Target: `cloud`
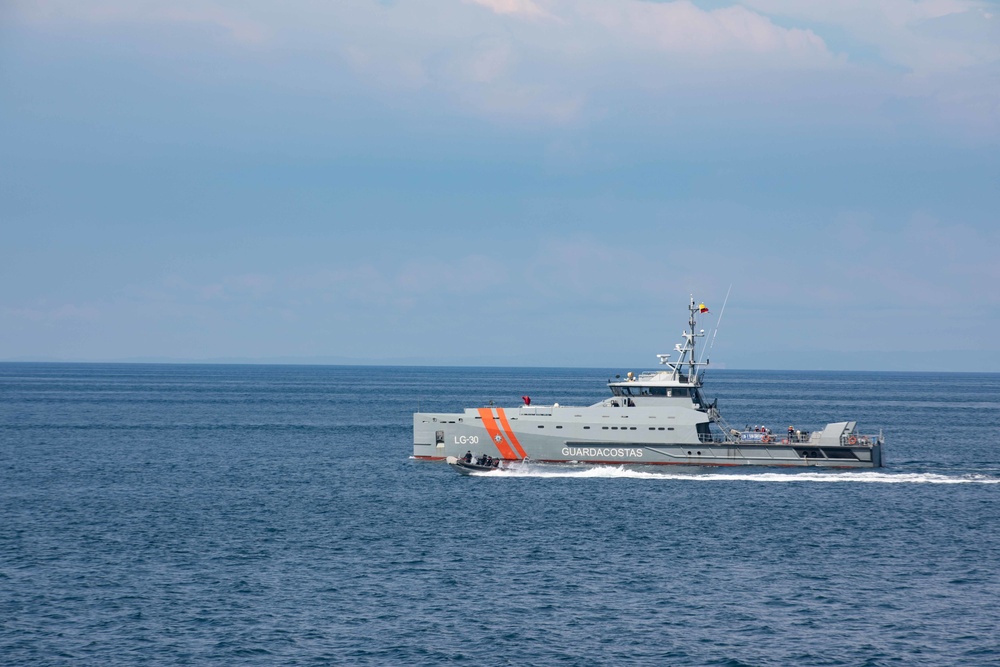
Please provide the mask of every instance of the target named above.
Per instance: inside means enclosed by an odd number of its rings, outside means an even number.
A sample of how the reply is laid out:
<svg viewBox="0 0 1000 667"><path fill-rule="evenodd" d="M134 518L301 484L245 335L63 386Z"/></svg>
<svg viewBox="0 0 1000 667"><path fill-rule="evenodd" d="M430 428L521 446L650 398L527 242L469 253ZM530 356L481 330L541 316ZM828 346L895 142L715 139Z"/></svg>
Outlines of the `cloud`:
<svg viewBox="0 0 1000 667"><path fill-rule="evenodd" d="M807 3L793 2L789 0L746 0L746 4L768 15L825 26L840 26L854 38L875 48L885 62L906 67L912 74L921 75L938 72L949 72L997 61L1000 57L999 26L986 15L983 3L971 0L888 0L881 2L865 2L861 0L846 0L840 3L829 0Z"/></svg>
<svg viewBox="0 0 1000 667"><path fill-rule="evenodd" d="M972 0L815 0L744 0L721 7L704 7L688 0L416 0L388 3L365 0L339 0L333 3L298 0L283 4L280 11L260 0L160 3L149 0L97 0L81 3L65 0L18 2L14 14L35 25L50 23L82 27L115 24L153 31L163 26L204 28L217 41L253 49L265 43L276 58L244 76L270 78L275 89L288 89L290 82L335 100L370 94L380 105L448 112L504 123L574 126L598 122L616 114L631 115L658 108L666 115L685 103L693 110L726 108L737 122L744 112L775 110L798 123L857 122L870 126L912 122L939 124L976 137L1000 138L1000 22L983 2ZM188 45L175 35L173 43L180 50Z"/></svg>
<svg viewBox="0 0 1000 667"><path fill-rule="evenodd" d="M424 6L420 3L389 7L358 5L346 23L364 27L365 44L353 37L345 51L349 64L359 75L382 86L393 82L402 89L421 89L443 95L475 115L504 119L534 119L564 125L604 115L602 98L609 89L640 90L671 88L671 81L700 80L714 70L728 76L740 71L778 71L838 67L841 61L828 50L823 40L809 29L779 27L768 18L740 6L705 11L686 1L655 3L627 0L609 3L603 0L508 2L482 0L474 4L492 11L462 11L463 5Z"/></svg>
<svg viewBox="0 0 1000 667"><path fill-rule="evenodd" d="M550 14L539 7L536 3L529 0L464 0L465 2L482 6L487 8L500 15L512 15L531 18L551 18Z"/></svg>
<svg viewBox="0 0 1000 667"><path fill-rule="evenodd" d="M1000 22L988 11L990 4L974 0L884 0L876 3L863 0L820 0L813 2L798 2L794 0L745 0L746 5L766 15L816 26L819 33L834 27L849 36L850 40L876 53L882 65L902 70L886 80L889 93L903 99L925 100L929 110L941 120L980 136L1000 137L1000 88L996 84L1000 71Z"/></svg>
<svg viewBox="0 0 1000 667"><path fill-rule="evenodd" d="M756 54L780 54L799 63L804 58L814 63L827 61L832 57L822 39L808 29L779 27L762 15L738 5L711 10L702 10L690 2L681 1L658 3L636 1L617 3L593 2L579 3L580 12L578 20L591 21L606 29L614 41L636 48L670 53L702 56L723 53Z"/></svg>

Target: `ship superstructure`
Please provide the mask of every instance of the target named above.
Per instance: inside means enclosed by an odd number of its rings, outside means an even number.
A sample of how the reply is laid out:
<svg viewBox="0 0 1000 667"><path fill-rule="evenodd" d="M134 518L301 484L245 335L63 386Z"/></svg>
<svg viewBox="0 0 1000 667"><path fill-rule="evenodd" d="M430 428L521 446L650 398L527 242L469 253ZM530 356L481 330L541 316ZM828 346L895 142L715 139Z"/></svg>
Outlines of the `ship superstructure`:
<svg viewBox="0 0 1000 667"><path fill-rule="evenodd" d="M658 354L661 369L636 375L630 372L607 383L612 396L590 406L524 405L506 408L491 406L468 408L460 413L414 413L414 458L443 461L449 456L461 457L467 450L511 461L522 460L565 463L804 466L867 468L882 467L882 435L862 435L854 421L831 422L819 431L774 433L762 427L740 430L730 428L723 420L715 402L708 403L702 392L702 369L709 364L696 359L697 340L706 334L697 328L697 317L708 310L692 298L688 307L690 315L682 341L674 346L678 358L672 362L670 354Z"/></svg>

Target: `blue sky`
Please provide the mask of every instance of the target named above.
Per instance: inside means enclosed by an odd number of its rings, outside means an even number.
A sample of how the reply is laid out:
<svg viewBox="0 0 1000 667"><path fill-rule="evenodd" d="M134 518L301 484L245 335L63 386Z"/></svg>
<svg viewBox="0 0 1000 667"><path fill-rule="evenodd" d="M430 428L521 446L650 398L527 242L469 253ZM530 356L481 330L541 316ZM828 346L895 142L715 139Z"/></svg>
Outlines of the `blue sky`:
<svg viewBox="0 0 1000 667"><path fill-rule="evenodd" d="M1000 371L1000 5L962 0L663 2L624 0L449 0L240 2L13 0L0 13L0 360L134 360L387 363L642 367L677 342L689 293L718 311L733 286L712 362L732 368Z"/></svg>

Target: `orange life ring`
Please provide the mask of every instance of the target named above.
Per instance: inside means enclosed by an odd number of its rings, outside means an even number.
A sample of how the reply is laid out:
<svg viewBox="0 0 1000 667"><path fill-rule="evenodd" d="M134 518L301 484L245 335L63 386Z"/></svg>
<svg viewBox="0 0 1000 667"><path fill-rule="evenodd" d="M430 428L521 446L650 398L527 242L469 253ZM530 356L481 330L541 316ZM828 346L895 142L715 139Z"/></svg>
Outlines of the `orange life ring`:
<svg viewBox="0 0 1000 667"><path fill-rule="evenodd" d="M852 435L850 437L848 441L850 445L855 445L857 444L857 440L856 436Z"/></svg>

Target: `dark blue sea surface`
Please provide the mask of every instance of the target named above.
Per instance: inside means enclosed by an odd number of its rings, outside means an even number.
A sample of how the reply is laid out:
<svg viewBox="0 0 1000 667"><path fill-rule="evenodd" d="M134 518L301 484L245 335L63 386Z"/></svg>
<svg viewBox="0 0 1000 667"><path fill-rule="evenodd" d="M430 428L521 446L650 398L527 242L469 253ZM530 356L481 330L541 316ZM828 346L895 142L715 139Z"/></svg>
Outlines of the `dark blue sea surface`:
<svg viewBox="0 0 1000 667"><path fill-rule="evenodd" d="M412 411L517 404L524 393L538 403L589 404L604 397L609 370L545 369L34 364L0 364L0 663L7 665L329 665L902 665L1000 665L1000 374L755 372L711 371L705 389L731 424L810 429L832 421L856 419L866 433L884 429L886 467L877 471L529 466L519 472L460 477L444 464L412 461Z"/></svg>

